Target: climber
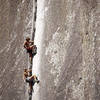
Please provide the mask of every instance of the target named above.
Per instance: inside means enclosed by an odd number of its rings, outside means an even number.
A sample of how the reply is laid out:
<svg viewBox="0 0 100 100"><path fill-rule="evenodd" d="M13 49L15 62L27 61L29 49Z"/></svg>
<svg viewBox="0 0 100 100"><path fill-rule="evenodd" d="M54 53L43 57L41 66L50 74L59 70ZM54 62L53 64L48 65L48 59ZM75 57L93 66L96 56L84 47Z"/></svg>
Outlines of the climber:
<svg viewBox="0 0 100 100"><path fill-rule="evenodd" d="M35 46L33 41L31 41L29 37L27 37L25 42L24 43L24 47L27 51L28 54L29 52L30 61L32 65L32 60L34 51L34 47L35 48L37 47Z"/></svg>
<svg viewBox="0 0 100 100"><path fill-rule="evenodd" d="M29 88L30 86L29 90L30 94L33 90L33 87L36 82L38 84L40 82L37 77L36 75L29 76L28 72L29 72L33 71L31 70L24 69L24 82L25 80L28 84L29 82Z"/></svg>

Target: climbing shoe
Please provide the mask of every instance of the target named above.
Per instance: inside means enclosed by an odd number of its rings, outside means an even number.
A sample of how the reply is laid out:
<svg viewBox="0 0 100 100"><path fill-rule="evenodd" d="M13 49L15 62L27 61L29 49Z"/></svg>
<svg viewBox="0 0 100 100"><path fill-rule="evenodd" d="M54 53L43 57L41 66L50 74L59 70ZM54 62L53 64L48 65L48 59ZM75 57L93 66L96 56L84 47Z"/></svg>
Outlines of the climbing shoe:
<svg viewBox="0 0 100 100"><path fill-rule="evenodd" d="M37 84L41 81L37 80Z"/></svg>

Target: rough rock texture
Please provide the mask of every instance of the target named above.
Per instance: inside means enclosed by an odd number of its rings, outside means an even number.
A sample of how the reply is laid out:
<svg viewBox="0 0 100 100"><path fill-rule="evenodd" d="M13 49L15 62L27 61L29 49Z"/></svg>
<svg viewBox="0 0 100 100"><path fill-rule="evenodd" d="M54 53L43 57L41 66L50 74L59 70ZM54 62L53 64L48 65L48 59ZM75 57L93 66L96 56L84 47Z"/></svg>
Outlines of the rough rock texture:
<svg viewBox="0 0 100 100"><path fill-rule="evenodd" d="M100 1L98 0L44 0L45 4L44 5L44 20L44 31L42 47L41 64L41 70L40 68L41 74L41 82L42 86L40 86L40 100L100 100L100 79L99 81L100 73L100 67L99 69L100 63L99 64L100 58L100 46L99 48L100 40L100 29L99 31L100 25Z"/></svg>
<svg viewBox="0 0 100 100"><path fill-rule="evenodd" d="M23 47L23 43L26 35L32 35L30 34L32 31L32 26L33 4L33 0L0 0L0 100L27 100L25 93L26 93L25 86L25 85L22 79L23 79L23 68L27 67L28 64L27 63L28 61L26 53Z"/></svg>
<svg viewBox="0 0 100 100"><path fill-rule="evenodd" d="M44 9L39 9L44 11L41 17L41 24L44 23L44 27L42 27L44 31L43 36L41 55L41 64L40 72L41 70L40 81L40 91L39 100L100 100L100 79L99 81L100 73L100 68L99 70L100 62L99 64L100 58L100 46L99 48L100 40L100 30L99 32L100 24L100 0L42 0L37 1L43 3ZM22 77L23 68L27 67L27 56L22 46L24 39L27 34L31 36L31 32L33 31L33 17L32 19L33 11L33 0L0 0L0 100L27 100L26 88L23 82ZM38 26L37 29L38 31Z"/></svg>

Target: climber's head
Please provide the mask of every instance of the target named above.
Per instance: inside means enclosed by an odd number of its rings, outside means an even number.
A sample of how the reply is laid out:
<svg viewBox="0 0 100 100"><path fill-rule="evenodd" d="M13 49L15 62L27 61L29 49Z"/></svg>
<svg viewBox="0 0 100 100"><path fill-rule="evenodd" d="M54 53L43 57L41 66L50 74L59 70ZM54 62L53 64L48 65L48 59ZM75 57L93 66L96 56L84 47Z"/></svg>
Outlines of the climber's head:
<svg viewBox="0 0 100 100"><path fill-rule="evenodd" d="M24 69L24 75L27 79L28 75L27 69Z"/></svg>
<svg viewBox="0 0 100 100"><path fill-rule="evenodd" d="M28 37L26 37L26 41L30 41L30 38Z"/></svg>
<svg viewBox="0 0 100 100"><path fill-rule="evenodd" d="M24 72L27 72L27 69L25 67Z"/></svg>

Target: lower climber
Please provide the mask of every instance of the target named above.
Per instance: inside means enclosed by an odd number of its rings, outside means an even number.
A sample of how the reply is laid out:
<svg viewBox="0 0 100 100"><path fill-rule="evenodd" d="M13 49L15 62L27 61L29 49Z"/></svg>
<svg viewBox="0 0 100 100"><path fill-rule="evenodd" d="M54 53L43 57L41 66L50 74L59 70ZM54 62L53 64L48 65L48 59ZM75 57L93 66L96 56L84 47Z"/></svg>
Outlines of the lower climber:
<svg viewBox="0 0 100 100"><path fill-rule="evenodd" d="M32 93L34 84L37 83L38 84L40 82L37 77L36 75L29 76L28 72L33 71L31 70L24 69L24 79L28 84L29 82L29 93Z"/></svg>

